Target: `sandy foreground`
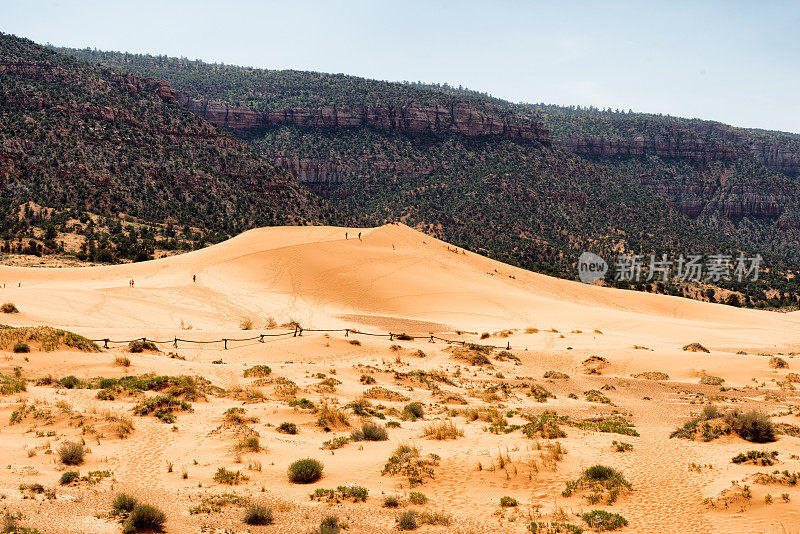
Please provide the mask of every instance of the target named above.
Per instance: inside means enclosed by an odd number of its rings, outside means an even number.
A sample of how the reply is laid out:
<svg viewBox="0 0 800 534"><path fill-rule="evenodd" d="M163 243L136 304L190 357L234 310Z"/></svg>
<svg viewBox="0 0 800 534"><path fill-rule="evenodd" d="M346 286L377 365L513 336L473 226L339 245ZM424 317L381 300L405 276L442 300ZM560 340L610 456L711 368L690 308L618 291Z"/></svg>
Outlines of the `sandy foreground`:
<svg viewBox="0 0 800 534"><path fill-rule="evenodd" d="M114 496L123 491L167 513L166 532L310 532L326 515L336 515L351 533L397 531L396 516L409 509L449 518L449 525L421 524L419 532L527 532L531 522L572 524L591 531L579 514L599 509L623 515L629 523L621 532L800 532L800 486L769 473L800 471L800 438L791 435L800 423L791 373L799 373L800 313L781 314L579 284L531 273L467 252L398 224L371 229L299 227L257 229L201 251L144 263L104 267L48 269L0 266L0 301L14 303L21 312L2 316L10 326L50 326L113 342L97 353L60 346L50 352L32 340L28 354L3 350L0 374L27 378L27 390L0 396L0 508L21 515L20 525L54 533L122 532L120 519L109 514ZM113 401L98 399L98 388L68 388L41 379L141 376L146 374L201 377L210 381L172 423L133 414L134 405L165 391L118 391ZM710 402L722 408L764 411L788 430L771 443L751 443L732 433L707 441L668 437ZM590 503L586 491L563 496L566 485L595 463L617 468L631 485L612 502ZM381 472L400 443L416 446L422 459L438 454L431 477L412 487L408 476ZM387 427L388 441L352 441L335 450L323 449L324 442L345 436L368 420ZM309 484L289 483L286 469L295 460L309 457L325 463L322 479ZM547 410L556 412L565 437L525 436L523 427ZM314 489L355 484L368 489L367 501L309 499ZM249 501L271 506L275 517L272 525L252 526L241 522ZM66 442L84 443L89 452L78 467L63 466L57 449ZM773 466L731 463L734 455L753 450L778 452ZM161 341L181 339L214 343L160 342L158 351L129 352L124 340L144 337ZM629 421L639 436L602 431L583 422L619 420ZM444 440L424 436L429 426L452 422L463 435ZM213 479L219 468L240 472L248 478L232 485ZM318 423L324 407L345 414L347 422ZM502 347L486 353L429 337ZM95 478L61 485L58 479L70 469ZM413 340L331 331L348 328L376 334L407 333ZM412 401L423 403L424 417L414 420L402 411ZM268 376L244 376L255 364L272 368ZM410 492L424 493L427 504L409 503ZM297 434L278 432L280 423L295 423ZM699 343L711 352L682 351L689 343ZM699 383L707 376L723 378L722 386ZM538 399L531 388L537 385L554 395ZM386 496L399 496L399 508L385 507ZM770 356L780 356L789 368L770 366ZM503 496L516 498L518 506L500 507ZM306 331L295 338L290 323L297 321ZM120 421L133 423L132 432L119 432ZM257 436L259 451L242 445ZM263 340L219 342L263 335ZM235 494L238 499L212 500L222 494ZM619 452L613 441L633 445Z"/></svg>

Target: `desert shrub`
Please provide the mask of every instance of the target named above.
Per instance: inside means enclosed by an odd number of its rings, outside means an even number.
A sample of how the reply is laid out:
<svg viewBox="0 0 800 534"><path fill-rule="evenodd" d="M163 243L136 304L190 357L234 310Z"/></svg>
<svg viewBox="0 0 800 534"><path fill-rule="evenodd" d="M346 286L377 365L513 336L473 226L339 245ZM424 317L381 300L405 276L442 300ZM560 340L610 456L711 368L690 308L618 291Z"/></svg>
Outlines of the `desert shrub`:
<svg viewBox="0 0 800 534"><path fill-rule="evenodd" d="M0 395L9 395L25 391L27 387L26 380L20 377L11 377L0 374Z"/></svg>
<svg viewBox="0 0 800 534"><path fill-rule="evenodd" d="M305 409L314 410L316 406L311 401L305 398L300 398L302 399L296 400L298 399L292 400L288 403L290 407L296 407L301 409Z"/></svg>
<svg viewBox="0 0 800 534"><path fill-rule="evenodd" d="M28 353L30 352L30 348L29 344L21 341L19 341L14 343L12 350L15 353Z"/></svg>
<svg viewBox="0 0 800 534"><path fill-rule="evenodd" d="M371 422L364 422L360 429L353 430L351 436L353 441L384 441L388 440L388 433L385 427L383 427Z"/></svg>
<svg viewBox="0 0 800 534"><path fill-rule="evenodd" d="M418 524L417 520L418 512L411 510L400 513L397 517L396 522L398 530L414 530L418 528Z"/></svg>
<svg viewBox="0 0 800 534"><path fill-rule="evenodd" d="M623 442L619 442L615 440L613 441L612 442L612 448L617 452L624 452L629 451L633 449L633 445Z"/></svg>
<svg viewBox="0 0 800 534"><path fill-rule="evenodd" d="M463 437L464 433L463 430L458 429L454 423L448 420L449 421L438 421L425 426L423 429L423 436L438 440L455 439L459 437Z"/></svg>
<svg viewBox="0 0 800 534"><path fill-rule="evenodd" d="M589 390L584 392L585 397L588 402L592 402L604 404L612 404L611 400L606 396L596 390Z"/></svg>
<svg viewBox="0 0 800 534"><path fill-rule="evenodd" d="M317 425L324 428L334 428L342 426L349 426L349 419L345 411L338 408L332 407L326 404L325 404L319 409L318 416Z"/></svg>
<svg viewBox="0 0 800 534"><path fill-rule="evenodd" d="M131 512L134 508L138 502L136 498L126 494L122 493L117 495L112 503L112 507L115 513L120 513Z"/></svg>
<svg viewBox="0 0 800 534"><path fill-rule="evenodd" d="M416 505L423 505L427 503L428 499L423 493L419 492L409 492L409 502Z"/></svg>
<svg viewBox="0 0 800 534"><path fill-rule="evenodd" d="M340 534L341 530L341 526L339 520L337 516L326 516L320 523L318 527L309 531L309 534Z"/></svg>
<svg viewBox="0 0 800 534"><path fill-rule="evenodd" d="M600 510L592 510L591 512L583 513L581 516L584 521L592 528L596 531L609 531L616 530L628 525L628 521L621 515Z"/></svg>
<svg viewBox="0 0 800 534"><path fill-rule="evenodd" d="M322 448L328 450L334 450L338 449L351 442L352 440L351 436L340 436L323 442Z"/></svg>
<svg viewBox="0 0 800 534"><path fill-rule="evenodd" d="M0 306L0 311L7 314L18 313L20 313L19 312L18 308L14 304L10 302L6 302Z"/></svg>
<svg viewBox="0 0 800 534"><path fill-rule="evenodd" d="M543 377L549 379L569 379L569 375L565 373L552 370L549 370L544 373Z"/></svg>
<svg viewBox="0 0 800 534"><path fill-rule="evenodd" d="M290 482L305 484L313 482L321 478L324 466L321 462L315 459L307 458L295 461L288 467L288 478Z"/></svg>
<svg viewBox="0 0 800 534"><path fill-rule="evenodd" d="M780 369L788 368L789 364L784 359L777 356L772 356L769 361L769 365L771 368Z"/></svg>
<svg viewBox="0 0 800 534"><path fill-rule="evenodd" d="M547 522L535 521L528 524L527 529L533 534L583 534L583 529L572 524L558 521Z"/></svg>
<svg viewBox="0 0 800 534"><path fill-rule="evenodd" d="M146 350L155 352L159 352L158 348L152 341L148 341L144 339L138 339L130 342L128 346L128 351L132 353L140 353Z"/></svg>
<svg viewBox="0 0 800 534"><path fill-rule="evenodd" d="M568 497L578 490L584 490L590 492L586 496L590 504L598 503L604 496L607 504L613 504L622 490L631 490L631 484L625 480L624 476L618 471L610 467L601 465L595 465L586 469L576 481L568 481L562 495Z"/></svg>
<svg viewBox="0 0 800 534"><path fill-rule="evenodd" d="M176 420L173 414L174 411L192 411L192 406L188 403L180 400L171 395L160 395L148 398L143 400L133 407L134 414L143 416L151 414L166 423L172 423Z"/></svg>
<svg viewBox="0 0 800 534"><path fill-rule="evenodd" d="M754 411L743 413L735 411L726 418L732 421L731 425L736 433L745 440L756 443L761 443L772 442L776 440L774 425L766 415L762 413Z"/></svg>
<svg viewBox="0 0 800 534"><path fill-rule="evenodd" d="M165 514L158 509L150 505L142 504L137 504L133 509L124 524L124 532L127 534L144 531L163 532L163 526L166 520Z"/></svg>
<svg viewBox="0 0 800 534"><path fill-rule="evenodd" d="M401 502L400 498L395 495L389 495L384 498L383 506L389 508L396 508L400 506Z"/></svg>
<svg viewBox="0 0 800 534"><path fill-rule="evenodd" d="M273 523L274 519L272 509L264 505L255 503L251 503L248 507L243 518L243 522L249 525L267 525Z"/></svg>
<svg viewBox="0 0 800 534"><path fill-rule="evenodd" d="M233 485L237 485L241 482L249 480L250 478L238 471L229 470L223 467L219 467L213 478L216 481L222 484Z"/></svg>
<svg viewBox="0 0 800 534"><path fill-rule="evenodd" d="M375 378L373 376L369 375L364 375L362 374L360 378L360 382L363 384L368 385L375 384L376 382Z"/></svg>
<svg viewBox="0 0 800 534"><path fill-rule="evenodd" d="M252 318L248 317L245 317L240 321L239 326L241 330L252 330L254 326L254 322Z"/></svg>
<svg viewBox="0 0 800 534"><path fill-rule="evenodd" d="M58 450L59 458L62 463L68 465L79 465L84 461L85 450L82 444L74 442L68 442L61 445Z"/></svg>
<svg viewBox="0 0 800 534"><path fill-rule="evenodd" d="M539 436L545 439L553 439L566 437L566 433L559 427L559 418L554 411L545 411L539 417L531 414L525 414L525 416L530 422L523 425L522 431L528 438L532 438Z"/></svg>
<svg viewBox="0 0 800 534"><path fill-rule="evenodd" d="M424 511L418 514L418 519L419 523L424 524L438 525L447 526L451 525L452 521L452 516L443 512L436 512Z"/></svg>
<svg viewBox="0 0 800 534"><path fill-rule="evenodd" d="M646 372L641 372L636 374L630 375L634 378L637 378L651 380L669 380L669 375L666 373L658 371L648 371Z"/></svg>
<svg viewBox="0 0 800 534"><path fill-rule="evenodd" d="M538 402L542 403L546 402L548 398L556 398L555 395L542 386L538 384L533 384L531 387L531 396Z"/></svg>
<svg viewBox="0 0 800 534"><path fill-rule="evenodd" d="M80 474L76 471L65 471L61 476L59 482L62 485L67 485L80 478Z"/></svg>
<svg viewBox="0 0 800 534"><path fill-rule="evenodd" d="M283 422L278 426L277 431L281 433L289 434L294 435L298 433L296 423Z"/></svg>
<svg viewBox="0 0 800 534"><path fill-rule="evenodd" d="M407 417L411 419L424 418L424 405L420 402L411 402L405 406L403 410L403 414Z"/></svg>
<svg viewBox="0 0 800 534"><path fill-rule="evenodd" d="M400 428L401 426L400 422L396 421L387 421L385 425L386 425L387 428Z"/></svg>
<svg viewBox="0 0 800 534"><path fill-rule="evenodd" d="M349 341L350 344L356 346L360 346L361 344L361 342L360 341L356 339L353 339Z"/></svg>
<svg viewBox="0 0 800 534"><path fill-rule="evenodd" d="M244 370L243 375L245 377L265 377L271 374L271 368L266 365L257 365L250 368Z"/></svg>
<svg viewBox="0 0 800 534"><path fill-rule="evenodd" d="M117 366L128 367L132 364L131 363L130 359L126 357L122 357L118 356L117 358L116 356L113 364Z"/></svg>
<svg viewBox="0 0 800 534"><path fill-rule="evenodd" d="M72 375L69 375L59 380L59 384L63 387L67 389L73 389L81 385L81 381L76 377Z"/></svg>
<svg viewBox="0 0 800 534"><path fill-rule="evenodd" d="M722 412L713 405L706 406L701 415L690 420L681 427L675 430L670 435L671 439L675 437L689 439L700 437L704 441L710 441L722 435L736 433L745 440L757 443L771 442L776 440L776 434L774 425L766 415L757 411L743 412L736 410Z"/></svg>
<svg viewBox="0 0 800 534"><path fill-rule="evenodd" d="M407 477L411 487L424 483L428 479L434 478L434 467L438 465L440 460L439 455L431 454L421 458L419 449L414 446L405 444L401 444L395 450L383 468L381 474L400 475Z"/></svg>
<svg viewBox="0 0 800 534"><path fill-rule="evenodd" d="M699 343L695 342L696 343L691 343L686 345L681 348L685 351L698 352L702 352L709 353L709 350Z"/></svg>
<svg viewBox="0 0 800 534"><path fill-rule="evenodd" d="M414 337L405 333L395 335L396 339L406 341L410 341L414 340Z"/></svg>
<svg viewBox="0 0 800 534"><path fill-rule="evenodd" d="M772 452L752 450L745 453L740 453L731 459L732 463L740 464L743 463L752 463L761 466L772 466L778 458L778 451L770 451Z"/></svg>
<svg viewBox="0 0 800 534"><path fill-rule="evenodd" d="M261 450L259 438L255 436L250 436L252 437L245 438L241 440L236 444L236 448L240 450L246 450L254 452L257 452Z"/></svg>
<svg viewBox="0 0 800 534"><path fill-rule="evenodd" d="M500 498L500 506L503 507L516 507L518 504L518 502L514 497L505 496Z"/></svg>
<svg viewBox="0 0 800 534"><path fill-rule="evenodd" d="M701 378L700 383L706 385L711 385L718 386L724 384L725 380L719 377L707 375Z"/></svg>

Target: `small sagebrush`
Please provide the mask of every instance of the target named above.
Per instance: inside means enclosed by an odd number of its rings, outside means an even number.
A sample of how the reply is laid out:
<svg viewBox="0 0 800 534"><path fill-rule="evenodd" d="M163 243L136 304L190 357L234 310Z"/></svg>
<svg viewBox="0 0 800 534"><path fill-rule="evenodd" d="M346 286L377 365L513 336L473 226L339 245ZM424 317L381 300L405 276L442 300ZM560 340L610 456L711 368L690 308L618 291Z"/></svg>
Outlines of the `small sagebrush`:
<svg viewBox="0 0 800 534"><path fill-rule="evenodd" d="M305 458L293 462L289 467L287 472L289 481L295 483L305 484L317 481L321 478L324 467L320 461L310 458Z"/></svg>
<svg viewBox="0 0 800 534"><path fill-rule="evenodd" d="M7 314L19 313L19 312L18 308L14 304L10 302L6 302L0 306L0 311Z"/></svg>
<svg viewBox="0 0 800 534"><path fill-rule="evenodd" d="M137 504L133 509L124 524L123 533L130 534L138 532L163 532L166 519L165 514L157 508L146 504Z"/></svg>
<svg viewBox="0 0 800 534"><path fill-rule="evenodd" d="M84 462L85 449L82 444L73 442L66 442L58 450L60 462L66 465L78 465Z"/></svg>
<svg viewBox="0 0 800 534"><path fill-rule="evenodd" d="M255 503L251 503L248 507L243 518L243 522L249 525L265 525L272 524L274 520L272 509L264 505Z"/></svg>
<svg viewBox="0 0 800 534"><path fill-rule="evenodd" d="M423 436L438 440L455 439L459 437L463 437L464 433L463 430L457 428L455 424L451 421L438 421L425 426L423 429Z"/></svg>

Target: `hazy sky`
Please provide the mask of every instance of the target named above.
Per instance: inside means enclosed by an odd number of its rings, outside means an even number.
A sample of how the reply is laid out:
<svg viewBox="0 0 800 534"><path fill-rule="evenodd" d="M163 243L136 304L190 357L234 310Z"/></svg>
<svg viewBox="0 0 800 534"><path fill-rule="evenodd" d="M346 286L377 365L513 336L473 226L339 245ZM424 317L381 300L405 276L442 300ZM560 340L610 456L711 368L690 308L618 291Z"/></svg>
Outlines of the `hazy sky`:
<svg viewBox="0 0 800 534"><path fill-rule="evenodd" d="M397 0L393 1L226 1L140 0L130 1L0 0L0 31L27 37L40 43L178 56L250 66L339 72L380 79L444 82L486 92L508 100L608 107L716 120L741 126L800 132L800 2L606 1L566 2Z"/></svg>

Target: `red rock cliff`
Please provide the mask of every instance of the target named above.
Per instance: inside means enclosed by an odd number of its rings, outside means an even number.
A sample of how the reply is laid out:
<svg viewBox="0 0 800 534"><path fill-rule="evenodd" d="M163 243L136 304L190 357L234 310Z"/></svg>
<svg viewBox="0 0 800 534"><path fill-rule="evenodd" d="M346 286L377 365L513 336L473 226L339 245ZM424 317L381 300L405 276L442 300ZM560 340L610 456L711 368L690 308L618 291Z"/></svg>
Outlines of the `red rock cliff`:
<svg viewBox="0 0 800 534"><path fill-rule="evenodd" d="M415 134L442 132L459 133L472 137L486 135L499 135L527 141L535 141L550 145L550 133L541 123L533 122L522 123L479 110L469 102L456 100L447 105L424 105L413 103L399 108L383 107L349 107L327 106L316 108L290 108L269 112L257 112L245 107L235 107L222 103L192 99L179 93L177 99L179 103L213 123L241 133L282 124L291 124L310 128L367 126L381 130Z"/></svg>

